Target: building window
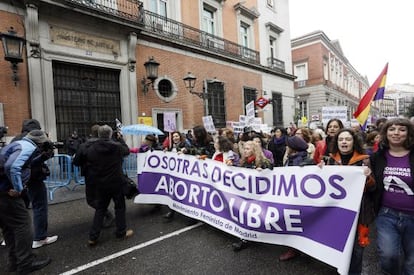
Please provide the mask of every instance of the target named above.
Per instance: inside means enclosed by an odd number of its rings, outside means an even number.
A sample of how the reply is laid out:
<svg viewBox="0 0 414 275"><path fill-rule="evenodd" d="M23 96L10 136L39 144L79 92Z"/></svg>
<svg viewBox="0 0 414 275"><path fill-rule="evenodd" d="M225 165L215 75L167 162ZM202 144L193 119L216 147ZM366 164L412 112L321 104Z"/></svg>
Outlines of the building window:
<svg viewBox="0 0 414 275"><path fill-rule="evenodd" d="M171 96L173 92L172 89L172 85L170 81L165 79L164 79L160 81L159 81L158 85L158 89L159 93L162 97L169 97Z"/></svg>
<svg viewBox="0 0 414 275"><path fill-rule="evenodd" d="M202 23L202 30L210 34L215 35L215 10L214 10L210 7L206 5L205 5L203 10Z"/></svg>
<svg viewBox="0 0 414 275"><path fill-rule="evenodd" d="M307 64L308 63L300 63L302 64L298 64L294 65L294 75L297 77L295 81L301 81L306 80L308 79Z"/></svg>
<svg viewBox="0 0 414 275"><path fill-rule="evenodd" d="M244 106L245 106L252 101L255 101L256 99L256 89L250 88L245 87L243 91L244 99ZM246 108L243 109L245 116L246 114ZM254 105L255 110L256 110L256 105ZM257 113L255 112L255 116L257 116Z"/></svg>
<svg viewBox="0 0 414 275"><path fill-rule="evenodd" d="M178 91L177 87L174 81L172 80L167 76L163 76L158 78L157 78L154 83L154 89L158 96L165 102L169 102L173 100L177 95L177 91Z"/></svg>
<svg viewBox="0 0 414 275"><path fill-rule="evenodd" d="M307 101L305 100L301 100L298 102L299 108L298 112L299 118L297 119L301 119L303 117L308 117L308 110Z"/></svg>
<svg viewBox="0 0 414 275"><path fill-rule="evenodd" d="M269 40L269 44L270 56L272 60L275 58L276 54L275 51L276 53L276 39L272 37L270 37Z"/></svg>
<svg viewBox="0 0 414 275"><path fill-rule="evenodd" d="M211 115L213 119L214 124L216 128L222 128L226 127L226 116L225 99L224 82L212 82L206 81L207 87L206 91L207 93L207 101L206 101L208 113L205 115Z"/></svg>
<svg viewBox="0 0 414 275"><path fill-rule="evenodd" d="M323 70L324 80L328 80L329 76L329 69L328 62L325 60L324 59L323 66Z"/></svg>
<svg viewBox="0 0 414 275"><path fill-rule="evenodd" d="M243 23L241 23L240 27L240 31L241 43L243 46L248 48L249 46L249 26L247 24Z"/></svg>
<svg viewBox="0 0 414 275"><path fill-rule="evenodd" d="M167 1L165 0L150 0L150 11L158 14L162 16L167 17Z"/></svg>
<svg viewBox="0 0 414 275"><path fill-rule="evenodd" d="M273 125L278 126L282 126L284 125L283 120L283 109L282 94L280 93L273 92L272 95L273 116Z"/></svg>
<svg viewBox="0 0 414 275"><path fill-rule="evenodd" d="M274 8L274 0L267 0L267 6L271 8Z"/></svg>

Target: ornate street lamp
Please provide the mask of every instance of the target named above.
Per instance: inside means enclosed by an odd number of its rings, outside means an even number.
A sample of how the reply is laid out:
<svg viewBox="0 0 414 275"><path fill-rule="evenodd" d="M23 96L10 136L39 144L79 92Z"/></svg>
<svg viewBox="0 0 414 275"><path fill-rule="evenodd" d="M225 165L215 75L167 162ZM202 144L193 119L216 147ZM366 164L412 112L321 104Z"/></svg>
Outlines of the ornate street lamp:
<svg viewBox="0 0 414 275"><path fill-rule="evenodd" d="M143 89L143 93L146 94L147 94L149 88L147 87L151 84L153 89L154 87L154 82L158 77L158 68L160 64L152 57L150 57L148 61L144 63L144 65L146 72L146 78L144 77L141 81L141 82ZM150 80L147 84L146 79Z"/></svg>
<svg viewBox="0 0 414 275"><path fill-rule="evenodd" d="M183 78L184 84L185 82L185 87L188 89L191 94L197 94L192 90L194 89L197 78L189 72L188 72L187 76Z"/></svg>
<svg viewBox="0 0 414 275"><path fill-rule="evenodd" d="M16 86L19 79L17 74L18 68L17 64L23 62L23 51L24 45L26 40L22 37L17 36L16 32L14 30L11 26L7 33L0 33L0 37L3 45L4 55L4 59L10 62L12 66L11 67L13 72L12 79Z"/></svg>

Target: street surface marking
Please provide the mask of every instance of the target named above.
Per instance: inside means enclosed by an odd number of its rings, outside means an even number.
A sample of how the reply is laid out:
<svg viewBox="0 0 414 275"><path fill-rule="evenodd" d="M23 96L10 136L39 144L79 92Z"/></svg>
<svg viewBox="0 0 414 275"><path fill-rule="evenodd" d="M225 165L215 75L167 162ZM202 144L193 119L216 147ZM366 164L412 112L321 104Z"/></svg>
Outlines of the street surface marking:
<svg viewBox="0 0 414 275"><path fill-rule="evenodd" d="M98 265L129 253L136 250L143 248L156 243L175 236L203 225L203 223L198 223L170 233L166 235L162 236L129 248L107 256L102 258L86 264L60 274L61 275L69 275L78 273L87 269Z"/></svg>

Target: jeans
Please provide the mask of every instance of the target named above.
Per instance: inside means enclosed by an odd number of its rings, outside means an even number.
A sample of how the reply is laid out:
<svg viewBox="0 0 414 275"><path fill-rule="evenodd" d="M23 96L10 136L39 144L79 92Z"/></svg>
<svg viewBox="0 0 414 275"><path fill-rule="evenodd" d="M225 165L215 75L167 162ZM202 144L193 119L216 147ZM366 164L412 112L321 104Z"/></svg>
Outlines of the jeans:
<svg viewBox="0 0 414 275"><path fill-rule="evenodd" d="M386 274L403 274L405 275L414 274L414 216L398 211L386 207L382 207L379 212L376 222L377 232L377 242L378 250L382 271Z"/></svg>
<svg viewBox="0 0 414 275"><path fill-rule="evenodd" d="M358 242L358 232L356 232L352 254L351 259L348 275L359 275L362 273L363 257L364 247L361 247Z"/></svg>
<svg viewBox="0 0 414 275"><path fill-rule="evenodd" d="M28 194L32 205L33 215L34 237L35 241L43 240L47 237L48 223L48 203L47 190L45 184L42 182L30 182L28 189Z"/></svg>

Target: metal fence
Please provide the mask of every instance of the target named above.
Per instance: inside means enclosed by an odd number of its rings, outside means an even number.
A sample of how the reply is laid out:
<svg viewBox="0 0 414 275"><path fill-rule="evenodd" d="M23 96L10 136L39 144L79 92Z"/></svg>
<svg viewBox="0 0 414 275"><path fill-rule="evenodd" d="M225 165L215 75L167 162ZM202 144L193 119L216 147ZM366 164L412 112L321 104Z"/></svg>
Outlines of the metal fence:
<svg viewBox="0 0 414 275"><path fill-rule="evenodd" d="M49 199L52 200L54 199L54 193L59 189L64 188L69 191L73 191L77 187L85 184L85 179L82 173L81 168L73 165L72 163L72 159L69 155L63 154L57 154L50 159L46 161L50 171L50 175L46 178L45 183L47 187L49 195ZM132 153L125 157L123 163L123 170L125 175L134 180L136 180L137 174L137 155Z"/></svg>

